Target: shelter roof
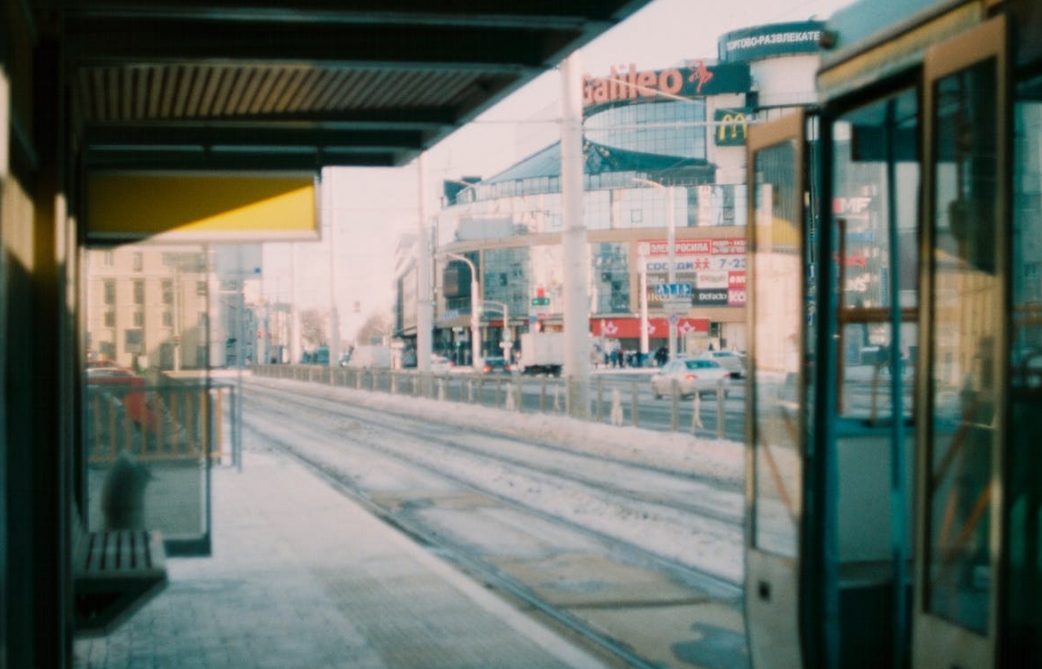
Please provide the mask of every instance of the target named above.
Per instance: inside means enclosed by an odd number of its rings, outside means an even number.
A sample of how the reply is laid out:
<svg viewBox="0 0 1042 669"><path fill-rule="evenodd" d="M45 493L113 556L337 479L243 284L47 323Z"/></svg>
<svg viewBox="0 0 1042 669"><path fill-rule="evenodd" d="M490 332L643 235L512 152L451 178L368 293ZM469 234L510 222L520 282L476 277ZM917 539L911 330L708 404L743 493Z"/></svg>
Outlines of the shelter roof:
<svg viewBox="0 0 1042 669"><path fill-rule="evenodd" d="M293 0L37 0L31 3L39 32L58 35L68 97L71 139L88 169L228 169L311 170L327 166L398 166L408 161L636 11L650 0Z"/></svg>

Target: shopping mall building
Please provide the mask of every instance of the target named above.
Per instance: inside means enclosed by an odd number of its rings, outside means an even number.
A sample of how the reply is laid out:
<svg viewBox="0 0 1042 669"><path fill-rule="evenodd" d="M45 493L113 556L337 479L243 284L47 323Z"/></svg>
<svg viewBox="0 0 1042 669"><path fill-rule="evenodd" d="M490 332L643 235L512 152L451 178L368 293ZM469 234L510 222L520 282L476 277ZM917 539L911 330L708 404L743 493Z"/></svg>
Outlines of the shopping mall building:
<svg viewBox="0 0 1042 669"><path fill-rule="evenodd" d="M822 23L810 21L760 26L727 33L719 39L717 59L694 59L664 70L642 70L637 63L586 76L583 82L584 223L588 242L589 329L600 351L640 349L641 285L646 294L650 351L665 345L671 323L677 328L678 351L690 353L713 348L746 348L745 304L746 250L745 134L749 125L815 101L814 82ZM465 185L458 181L444 183L445 204L436 221L434 351L453 354L461 364L468 364L472 282L471 265L476 269L481 309L481 349L483 355L499 355L504 338L515 343L527 329L555 330L562 328L563 288L561 153L559 143L551 145L494 176ZM398 260L397 334L408 345L416 339L416 265L406 257ZM682 304L662 294L669 279L671 254L675 283L690 285ZM403 253L415 253L414 239L402 242ZM667 243L673 229L673 254Z"/></svg>

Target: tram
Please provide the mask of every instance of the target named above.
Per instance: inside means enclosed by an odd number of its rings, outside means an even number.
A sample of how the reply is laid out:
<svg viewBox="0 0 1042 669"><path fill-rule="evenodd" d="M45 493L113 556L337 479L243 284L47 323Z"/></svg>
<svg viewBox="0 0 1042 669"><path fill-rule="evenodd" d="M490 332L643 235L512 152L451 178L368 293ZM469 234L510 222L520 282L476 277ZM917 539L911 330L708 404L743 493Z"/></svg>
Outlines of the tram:
<svg viewBox="0 0 1042 669"><path fill-rule="evenodd" d="M747 436L746 616L753 668L899 668L974 669L1042 667L1042 4L1028 0L861 0L836 13L824 32L819 106L752 128L748 141L750 339Z"/></svg>

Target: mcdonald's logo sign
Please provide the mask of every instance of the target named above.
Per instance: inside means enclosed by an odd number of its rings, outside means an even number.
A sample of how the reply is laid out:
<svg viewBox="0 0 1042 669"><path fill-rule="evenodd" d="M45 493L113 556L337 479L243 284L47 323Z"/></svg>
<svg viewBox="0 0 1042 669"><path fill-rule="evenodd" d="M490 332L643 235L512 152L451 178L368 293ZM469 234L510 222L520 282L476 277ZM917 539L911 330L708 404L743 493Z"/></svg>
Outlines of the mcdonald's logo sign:
<svg viewBox="0 0 1042 669"><path fill-rule="evenodd" d="M752 109L717 109L714 114L715 128L715 144L719 146L740 146L746 143L748 122L752 120L754 113Z"/></svg>

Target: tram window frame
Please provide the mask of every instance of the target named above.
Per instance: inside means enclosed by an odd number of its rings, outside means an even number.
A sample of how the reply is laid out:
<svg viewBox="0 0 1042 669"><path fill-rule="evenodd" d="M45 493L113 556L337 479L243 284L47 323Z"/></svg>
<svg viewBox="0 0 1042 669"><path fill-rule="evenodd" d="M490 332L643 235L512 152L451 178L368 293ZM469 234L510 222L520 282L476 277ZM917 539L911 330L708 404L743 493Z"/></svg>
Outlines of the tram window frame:
<svg viewBox="0 0 1042 669"><path fill-rule="evenodd" d="M924 233L928 262L923 291L927 374L920 390L923 406L920 469L922 503L921 610L937 622L921 621L920 634L926 636L942 622L978 638L982 649L993 643L997 580L993 572L1001 520L996 514L997 474L1002 468L1005 394L1004 337L1009 302L1004 279L1007 271L1006 234L1008 187L1007 118L1003 24L998 19L933 50L925 59L926 98L925 117L931 142L924 162L927 206Z"/></svg>
<svg viewBox="0 0 1042 669"><path fill-rule="evenodd" d="M753 296L750 303L756 325L752 337L752 362L749 374L752 391L751 429L754 446L753 491L750 512L752 546L765 553L790 558L798 556L801 537L799 520L803 512L802 459L804 455L805 427L803 361L806 351L804 268L805 264L805 190L802 171L793 171L792 165L803 165L805 115L793 114L791 119L780 119L776 137L766 139L762 145L755 148L751 162L750 223L747 232L750 243ZM756 294L761 285L774 294L763 300ZM769 154L773 157L767 171L760 158ZM761 332L759 324L769 324L771 332ZM789 187L784 190L775 187L779 183ZM762 241L759 234L762 229L767 233Z"/></svg>

